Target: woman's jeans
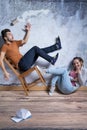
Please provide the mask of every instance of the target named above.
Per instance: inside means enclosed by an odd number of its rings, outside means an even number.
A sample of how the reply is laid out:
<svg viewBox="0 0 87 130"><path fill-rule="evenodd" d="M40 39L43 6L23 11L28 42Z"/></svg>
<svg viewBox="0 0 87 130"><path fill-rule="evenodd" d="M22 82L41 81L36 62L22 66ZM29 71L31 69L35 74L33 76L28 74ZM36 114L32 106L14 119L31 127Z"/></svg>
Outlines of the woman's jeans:
<svg viewBox="0 0 87 130"><path fill-rule="evenodd" d="M53 74L54 78L53 76L51 83L51 87L50 91L53 92L55 88L56 84L57 85L59 90L63 93L65 94L69 94L75 91L79 88L79 86L77 87L78 86L73 86L70 79L67 69L63 68L55 68L57 69L53 68L51 70L51 67L48 71L47 69L47 73Z"/></svg>
<svg viewBox="0 0 87 130"><path fill-rule="evenodd" d="M40 49L39 47L35 46L30 49L21 59L18 64L18 68L19 66L20 70L25 71L27 70L34 64L38 57L39 56L43 58L49 62L51 62L52 59L53 61L53 57L50 56L46 53L54 52L52 51L58 50L58 49L55 44L53 45L52 46Z"/></svg>

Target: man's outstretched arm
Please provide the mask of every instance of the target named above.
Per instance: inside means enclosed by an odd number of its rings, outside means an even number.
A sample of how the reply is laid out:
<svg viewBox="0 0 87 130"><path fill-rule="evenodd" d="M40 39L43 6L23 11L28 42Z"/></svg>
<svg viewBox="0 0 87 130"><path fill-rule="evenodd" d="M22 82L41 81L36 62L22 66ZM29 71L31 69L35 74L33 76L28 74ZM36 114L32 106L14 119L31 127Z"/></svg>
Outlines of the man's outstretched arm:
<svg viewBox="0 0 87 130"><path fill-rule="evenodd" d="M26 33L24 39L22 40L22 44L25 44L28 40L30 34L30 30L31 26L30 23L28 23L25 25L25 29Z"/></svg>

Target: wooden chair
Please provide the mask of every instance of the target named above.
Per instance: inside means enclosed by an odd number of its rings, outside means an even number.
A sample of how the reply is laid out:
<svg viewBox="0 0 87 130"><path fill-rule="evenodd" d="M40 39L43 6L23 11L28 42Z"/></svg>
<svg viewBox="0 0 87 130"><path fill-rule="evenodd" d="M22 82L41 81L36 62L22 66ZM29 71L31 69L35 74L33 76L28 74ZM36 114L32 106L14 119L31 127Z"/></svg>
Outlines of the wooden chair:
<svg viewBox="0 0 87 130"><path fill-rule="evenodd" d="M15 66L11 62L9 59L6 58L4 58L5 63L10 67L10 69L14 72L15 75L17 76L21 83L23 88L26 94L28 96L29 87L34 87L36 84L38 84L38 80L40 82L43 83L44 86L46 86L46 82L45 82L45 79L43 77L39 69L35 66L22 73L18 69L15 68ZM33 71L36 71L37 74L37 73L39 78L31 83L29 83L28 85L25 79L26 76L28 76L29 74L32 73ZM28 87L28 86L30 86Z"/></svg>

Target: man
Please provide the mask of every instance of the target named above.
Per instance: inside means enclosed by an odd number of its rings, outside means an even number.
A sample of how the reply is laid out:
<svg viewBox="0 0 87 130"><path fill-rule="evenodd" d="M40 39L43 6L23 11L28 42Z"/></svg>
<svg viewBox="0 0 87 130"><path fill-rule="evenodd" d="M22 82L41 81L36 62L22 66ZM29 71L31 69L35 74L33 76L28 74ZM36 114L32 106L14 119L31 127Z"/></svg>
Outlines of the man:
<svg viewBox="0 0 87 130"><path fill-rule="evenodd" d="M22 55L19 51L19 47L26 43L28 40L31 26L28 22L28 24L26 24L25 29L26 33L24 39L22 40L14 40L14 38L10 30L8 29L6 29L2 30L1 35L2 33L2 38L3 38L5 42L1 49L0 60L0 65L4 73L5 78L8 79L9 79L10 74L8 73L6 69L3 61L5 56L11 60L12 62L16 67L17 68L18 68L23 71L26 71L27 70L34 64L38 57L39 56L43 58L49 62L53 65L54 65L57 60L58 56L58 52L55 57L52 57L47 54L48 53L53 52L53 51L61 49L61 44L59 36L57 39L56 37L56 43L53 45L52 46L40 49L40 48L36 46L32 47L23 57Z"/></svg>

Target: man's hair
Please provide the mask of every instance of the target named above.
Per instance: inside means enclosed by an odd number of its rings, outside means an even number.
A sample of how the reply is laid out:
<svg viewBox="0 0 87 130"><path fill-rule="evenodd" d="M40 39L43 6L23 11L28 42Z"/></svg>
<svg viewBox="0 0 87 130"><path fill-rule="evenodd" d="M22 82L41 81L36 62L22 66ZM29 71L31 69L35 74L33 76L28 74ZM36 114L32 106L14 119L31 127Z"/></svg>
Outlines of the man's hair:
<svg viewBox="0 0 87 130"><path fill-rule="evenodd" d="M10 29L5 29L1 31L2 38L5 40L4 37L6 37L8 35L5 33L10 32L11 32Z"/></svg>

